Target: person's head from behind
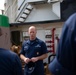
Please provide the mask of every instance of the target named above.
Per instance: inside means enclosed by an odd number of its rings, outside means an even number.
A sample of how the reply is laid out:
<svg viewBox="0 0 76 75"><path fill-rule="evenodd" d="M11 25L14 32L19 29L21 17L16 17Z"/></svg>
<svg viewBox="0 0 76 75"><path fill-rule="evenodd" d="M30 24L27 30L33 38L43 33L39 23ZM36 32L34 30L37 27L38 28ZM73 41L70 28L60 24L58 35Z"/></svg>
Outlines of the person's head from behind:
<svg viewBox="0 0 76 75"><path fill-rule="evenodd" d="M8 32L8 29L4 27L0 27L0 48L9 49L11 43L10 42L10 38L9 40L10 36Z"/></svg>
<svg viewBox="0 0 76 75"><path fill-rule="evenodd" d="M18 54L19 55L20 48L18 47L20 46L13 45L10 49L14 52Z"/></svg>
<svg viewBox="0 0 76 75"><path fill-rule="evenodd" d="M28 30L29 35L30 39L31 40L35 40L37 31L35 26L30 26Z"/></svg>

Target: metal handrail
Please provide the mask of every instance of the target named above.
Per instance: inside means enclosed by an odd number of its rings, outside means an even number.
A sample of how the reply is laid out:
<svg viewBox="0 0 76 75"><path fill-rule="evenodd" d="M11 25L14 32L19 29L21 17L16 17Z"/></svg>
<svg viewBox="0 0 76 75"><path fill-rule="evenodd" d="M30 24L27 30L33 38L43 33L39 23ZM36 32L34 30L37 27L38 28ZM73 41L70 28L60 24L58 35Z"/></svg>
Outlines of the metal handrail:
<svg viewBox="0 0 76 75"><path fill-rule="evenodd" d="M12 19L14 21L17 15L17 4L15 3L12 5L12 10L11 10L12 11L11 13L13 14L13 16L11 15L12 16ZM15 13L14 12L15 12ZM13 13L14 13L14 14Z"/></svg>
<svg viewBox="0 0 76 75"><path fill-rule="evenodd" d="M24 0L18 9L19 10L20 10L25 1L26 0Z"/></svg>
<svg viewBox="0 0 76 75"><path fill-rule="evenodd" d="M19 14L18 15L16 19L15 18L15 22L18 18L19 16L20 18L20 14L24 11L22 10L26 10L25 9L28 5L28 3L26 3Z"/></svg>
<svg viewBox="0 0 76 75"><path fill-rule="evenodd" d="M5 11L5 15L10 7L9 5Z"/></svg>

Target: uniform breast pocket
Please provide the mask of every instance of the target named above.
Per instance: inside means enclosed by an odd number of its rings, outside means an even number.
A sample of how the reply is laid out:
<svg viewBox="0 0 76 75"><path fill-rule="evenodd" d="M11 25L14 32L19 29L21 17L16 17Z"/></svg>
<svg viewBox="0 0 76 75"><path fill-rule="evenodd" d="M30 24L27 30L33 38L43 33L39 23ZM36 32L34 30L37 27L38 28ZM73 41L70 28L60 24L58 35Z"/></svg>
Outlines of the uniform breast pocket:
<svg viewBox="0 0 76 75"><path fill-rule="evenodd" d="M29 48L29 46L24 46L24 51L27 52Z"/></svg>
<svg viewBox="0 0 76 75"><path fill-rule="evenodd" d="M29 57L29 51L30 53L29 49L29 46L24 46L25 56L28 57Z"/></svg>
<svg viewBox="0 0 76 75"><path fill-rule="evenodd" d="M42 55L41 54L41 47L35 47L35 52L36 56Z"/></svg>

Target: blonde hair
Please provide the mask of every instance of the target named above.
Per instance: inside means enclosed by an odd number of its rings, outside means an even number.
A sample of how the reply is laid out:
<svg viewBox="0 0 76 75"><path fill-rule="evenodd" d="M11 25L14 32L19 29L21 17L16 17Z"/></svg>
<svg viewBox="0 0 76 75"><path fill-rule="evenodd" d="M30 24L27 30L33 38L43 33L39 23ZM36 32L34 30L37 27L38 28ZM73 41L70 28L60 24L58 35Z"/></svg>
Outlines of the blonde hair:
<svg viewBox="0 0 76 75"><path fill-rule="evenodd" d="M14 52L18 54L19 55L20 50L20 46L13 45L10 49Z"/></svg>

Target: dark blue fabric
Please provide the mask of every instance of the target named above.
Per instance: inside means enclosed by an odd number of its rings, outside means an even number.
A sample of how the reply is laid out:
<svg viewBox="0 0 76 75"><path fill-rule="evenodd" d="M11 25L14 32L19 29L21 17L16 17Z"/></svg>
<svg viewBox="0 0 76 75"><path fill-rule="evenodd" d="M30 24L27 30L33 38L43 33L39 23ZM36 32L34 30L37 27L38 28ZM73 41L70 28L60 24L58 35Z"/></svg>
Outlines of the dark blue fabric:
<svg viewBox="0 0 76 75"><path fill-rule="evenodd" d="M76 2L76 0L62 0L69 3L70 2Z"/></svg>
<svg viewBox="0 0 76 75"><path fill-rule="evenodd" d="M24 75L22 73L22 69L20 60L16 53L11 52L10 50L5 50L7 49L0 48L0 75Z"/></svg>
<svg viewBox="0 0 76 75"><path fill-rule="evenodd" d="M39 56L48 52L47 49L46 44L42 41L40 39L36 38L34 41L30 41L30 40L24 42L22 48L21 52L19 53L22 54L29 58L35 57ZM44 75L44 67L43 62L44 61L40 60L34 63L37 65L35 65L35 69L33 73L30 74L31 75ZM25 68L25 73L26 73L26 69L28 68ZM29 75L28 73L26 74L24 75ZM26 67L26 66L25 65L25 67Z"/></svg>
<svg viewBox="0 0 76 75"><path fill-rule="evenodd" d="M53 67L54 70L53 69L53 73L56 75L70 75L72 72L73 74L72 75L76 75L76 13L75 13L71 16L70 16L68 20L64 23L61 36L59 42L56 55L57 60L59 63L63 68L68 70L69 72L69 74L68 74L65 72L65 74L63 73L65 70L62 69L62 71L61 70L57 72L61 72L64 74L58 74L55 72L54 71L55 69L54 69L56 67L51 65L49 68L51 72ZM57 63L55 63L56 61L49 63L54 65ZM53 64L54 62L55 64Z"/></svg>
<svg viewBox="0 0 76 75"><path fill-rule="evenodd" d="M76 73L74 72L72 72L65 68L58 62L57 58L55 58L54 61L53 60L51 64L49 64L49 70L55 75L76 75Z"/></svg>

